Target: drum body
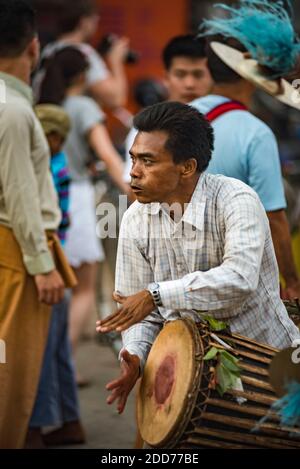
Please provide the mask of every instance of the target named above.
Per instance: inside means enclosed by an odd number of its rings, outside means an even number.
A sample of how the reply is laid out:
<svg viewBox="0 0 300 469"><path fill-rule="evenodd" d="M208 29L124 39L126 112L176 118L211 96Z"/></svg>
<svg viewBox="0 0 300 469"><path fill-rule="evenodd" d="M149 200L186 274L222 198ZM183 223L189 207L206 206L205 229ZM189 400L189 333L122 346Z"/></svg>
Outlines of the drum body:
<svg viewBox="0 0 300 469"><path fill-rule="evenodd" d="M270 406L277 398L270 384L268 371L271 360L277 350L273 348L238 335L221 332L212 333L204 323L196 324L189 320L182 319L167 323L157 338L151 349L145 368L138 399L138 423L142 438L152 448L230 448L234 449L249 448L300 448L300 433L296 434L293 429L280 427L278 415L270 411ZM204 361L203 358L212 346L222 349L231 347L229 351L239 359L242 386L238 389L228 391L221 397L213 385L215 360ZM268 422L260 424L257 430L257 423L269 413Z"/></svg>

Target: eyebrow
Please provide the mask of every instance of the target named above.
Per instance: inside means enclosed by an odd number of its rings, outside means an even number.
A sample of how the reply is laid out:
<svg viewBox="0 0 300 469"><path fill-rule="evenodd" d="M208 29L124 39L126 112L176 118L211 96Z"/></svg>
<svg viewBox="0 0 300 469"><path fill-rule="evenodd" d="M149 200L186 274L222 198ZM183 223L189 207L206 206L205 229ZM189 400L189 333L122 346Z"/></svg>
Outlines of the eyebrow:
<svg viewBox="0 0 300 469"><path fill-rule="evenodd" d="M141 158L145 157L150 158L154 158L155 160L156 156L154 154L145 152L146 153L136 153L138 154L133 153L130 149L129 153L131 156Z"/></svg>
<svg viewBox="0 0 300 469"><path fill-rule="evenodd" d="M186 68L175 67L174 70L175 71L183 72L188 73L198 71L203 71L204 69L204 67L202 67L196 66L188 70L186 70Z"/></svg>

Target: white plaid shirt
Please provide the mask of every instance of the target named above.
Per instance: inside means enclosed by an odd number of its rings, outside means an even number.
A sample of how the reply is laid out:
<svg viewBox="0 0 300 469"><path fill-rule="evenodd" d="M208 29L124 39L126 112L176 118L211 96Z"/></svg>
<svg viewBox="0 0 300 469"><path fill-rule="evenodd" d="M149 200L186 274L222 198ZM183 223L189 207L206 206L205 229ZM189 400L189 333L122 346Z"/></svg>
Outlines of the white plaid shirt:
<svg viewBox="0 0 300 469"><path fill-rule="evenodd" d="M188 316L199 322L199 313L204 312L228 323L232 331L279 348L290 346L293 340L300 337L299 331L289 318L279 295L279 275L267 217L256 193L241 181L221 176L202 174L191 199L179 223L174 222L159 203L143 204L136 202L126 211L121 224L116 271L116 290L127 296L147 288L150 281L159 283L163 307L159 307L140 323L133 326L123 333L123 346L131 353L139 356L143 367L151 347L164 322Z"/></svg>

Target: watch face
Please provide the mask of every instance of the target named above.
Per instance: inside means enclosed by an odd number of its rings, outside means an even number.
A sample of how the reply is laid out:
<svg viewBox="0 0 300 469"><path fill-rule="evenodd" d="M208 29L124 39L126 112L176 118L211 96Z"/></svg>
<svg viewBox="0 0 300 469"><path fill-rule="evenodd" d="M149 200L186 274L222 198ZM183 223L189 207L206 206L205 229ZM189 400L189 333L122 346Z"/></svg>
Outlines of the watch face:
<svg viewBox="0 0 300 469"><path fill-rule="evenodd" d="M151 291L156 290L159 288L159 284L155 282L154 282L150 284L149 287L149 288Z"/></svg>

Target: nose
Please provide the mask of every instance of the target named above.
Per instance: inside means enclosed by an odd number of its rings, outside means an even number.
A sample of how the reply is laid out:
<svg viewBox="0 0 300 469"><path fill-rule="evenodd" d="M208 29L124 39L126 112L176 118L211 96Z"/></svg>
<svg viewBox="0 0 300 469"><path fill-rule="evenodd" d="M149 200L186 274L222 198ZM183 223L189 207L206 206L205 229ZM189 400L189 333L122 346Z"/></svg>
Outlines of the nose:
<svg viewBox="0 0 300 469"><path fill-rule="evenodd" d="M140 179L142 176L142 170L140 162L137 160L133 162L132 165L130 173L130 177L133 179Z"/></svg>
<svg viewBox="0 0 300 469"><path fill-rule="evenodd" d="M191 89L193 89L195 86L195 79L192 75L188 75L185 77L185 81L184 83L186 88Z"/></svg>

